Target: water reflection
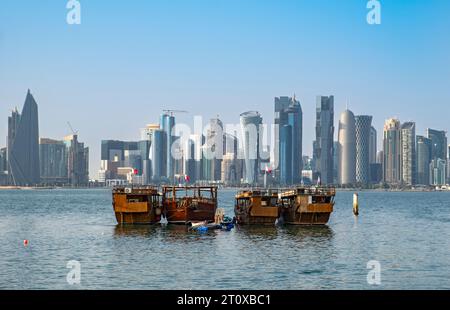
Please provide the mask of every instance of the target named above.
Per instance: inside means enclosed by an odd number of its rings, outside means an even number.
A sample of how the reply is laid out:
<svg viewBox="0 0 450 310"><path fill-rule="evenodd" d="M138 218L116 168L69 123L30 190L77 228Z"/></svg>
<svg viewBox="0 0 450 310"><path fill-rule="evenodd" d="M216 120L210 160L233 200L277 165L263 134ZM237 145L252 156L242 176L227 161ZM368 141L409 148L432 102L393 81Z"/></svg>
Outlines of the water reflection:
<svg viewBox="0 0 450 310"><path fill-rule="evenodd" d="M158 229L159 225L116 225L114 229L114 236L117 237L149 237L155 234L155 231Z"/></svg>
<svg viewBox="0 0 450 310"><path fill-rule="evenodd" d="M296 239L302 240L311 238L312 239L319 239L324 242L325 240L330 241L334 237L334 233L332 229L326 225L316 226L298 226L291 225L283 227L284 234L291 238Z"/></svg>
<svg viewBox="0 0 450 310"><path fill-rule="evenodd" d="M257 225L255 226L238 226L235 228L235 232L240 235L241 238L243 238L251 240L262 240L260 239L269 240L273 240L277 238L279 231L280 228L276 226L263 226Z"/></svg>

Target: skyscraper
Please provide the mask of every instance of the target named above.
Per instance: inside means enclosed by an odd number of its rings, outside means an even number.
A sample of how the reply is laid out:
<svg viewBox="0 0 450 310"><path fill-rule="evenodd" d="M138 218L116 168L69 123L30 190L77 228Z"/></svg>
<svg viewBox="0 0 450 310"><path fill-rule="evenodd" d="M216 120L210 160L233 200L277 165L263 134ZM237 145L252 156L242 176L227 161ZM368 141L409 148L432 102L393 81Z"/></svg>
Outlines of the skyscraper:
<svg viewBox="0 0 450 310"><path fill-rule="evenodd" d="M202 136L198 135L190 135L186 142L185 151L185 155L184 174L188 176L191 183L195 183L198 180L202 180L202 175L201 171L202 167Z"/></svg>
<svg viewBox="0 0 450 310"><path fill-rule="evenodd" d="M166 153L166 145L165 141L166 137L166 133L162 130L154 130L152 133L152 142L150 147L150 151L151 171L152 181L155 182L159 181L166 176L166 172L164 162L165 164L166 157L164 156Z"/></svg>
<svg viewBox="0 0 450 310"><path fill-rule="evenodd" d="M0 185L6 185L7 183L7 149L6 147L0 149Z"/></svg>
<svg viewBox="0 0 450 310"><path fill-rule="evenodd" d="M447 184L450 184L450 145L448 146L447 159Z"/></svg>
<svg viewBox="0 0 450 310"><path fill-rule="evenodd" d="M377 163L377 130L372 126L370 130L369 149L369 163L372 164Z"/></svg>
<svg viewBox="0 0 450 310"><path fill-rule="evenodd" d="M64 142L50 139L41 138L39 146L40 152L40 169L41 183L49 185L54 184L67 184L68 162L66 146Z"/></svg>
<svg viewBox="0 0 450 310"><path fill-rule="evenodd" d="M414 185L416 182L416 137L415 122L407 122L401 125L401 172L402 182L407 185Z"/></svg>
<svg viewBox="0 0 450 310"><path fill-rule="evenodd" d="M251 111L240 114L240 121L242 130L242 134L244 153L244 183L254 185L256 185L258 181L260 166L259 168L260 158L260 143L261 129L262 119L259 112L254 111Z"/></svg>
<svg viewBox="0 0 450 310"><path fill-rule="evenodd" d="M9 162L9 161L11 157L11 152L13 145L14 140L19 126L20 120L20 114L17 109L16 107L11 113L11 116L8 117L8 126L7 147L7 154L6 158L7 162L7 170L10 178L9 182L13 185L13 182L11 174L11 168Z"/></svg>
<svg viewBox="0 0 450 310"><path fill-rule="evenodd" d="M321 183L326 184L331 184L333 181L333 154L334 132L334 96L318 96L316 103L316 139L314 142L314 151L315 173L316 178L320 177Z"/></svg>
<svg viewBox="0 0 450 310"><path fill-rule="evenodd" d="M354 113L347 109L341 114L339 123L338 142L339 148L334 152L338 151L339 153L338 160L339 158L338 171L338 182L343 185L356 183L356 137L355 118Z"/></svg>
<svg viewBox="0 0 450 310"><path fill-rule="evenodd" d="M417 142L416 147L416 154L417 178L416 183L422 185L430 185L430 168L432 148L432 143L431 139L429 139L423 136L417 136L416 139Z"/></svg>
<svg viewBox="0 0 450 310"><path fill-rule="evenodd" d="M431 161L430 168L430 179L431 185L438 186L445 185L446 183L446 173L447 165L446 160L440 159L441 158L436 158Z"/></svg>
<svg viewBox="0 0 450 310"><path fill-rule="evenodd" d="M28 91L24 106L20 118L19 124L17 127L9 154L9 165L13 185L28 186L36 185L40 183L39 143L38 107L36 102L31 94L29 90ZM16 121L15 116L13 111L12 122Z"/></svg>
<svg viewBox="0 0 450 310"><path fill-rule="evenodd" d="M299 182L301 181L302 161L302 144L303 116L302 109L299 101L294 97L275 97L275 135L274 160L273 162L275 169L274 173L281 183L287 185Z"/></svg>
<svg viewBox="0 0 450 310"><path fill-rule="evenodd" d="M385 182L391 184L399 184L401 180L400 169L401 154L400 143L400 121L393 118L389 119L385 122L384 130L383 151L384 156L383 167L383 174Z"/></svg>
<svg viewBox="0 0 450 310"><path fill-rule="evenodd" d="M89 148L84 146L84 143L78 142L78 137L75 133L74 135L65 136L64 141L66 145L68 173L69 183L73 186L77 187L82 186L87 186L89 183Z"/></svg>
<svg viewBox="0 0 450 310"><path fill-rule="evenodd" d="M3 173L7 171L7 148L1 148L0 151L0 173Z"/></svg>
<svg viewBox="0 0 450 310"><path fill-rule="evenodd" d="M209 125L207 129L206 140L206 153L205 164L207 161L207 169L210 171L205 171L208 178L204 180L211 181L217 181L221 180L221 171L222 161L224 150L224 141L223 124L221 120L217 118L210 119Z"/></svg>
<svg viewBox="0 0 450 310"><path fill-rule="evenodd" d="M174 157L172 153L172 146L175 140L175 136L174 135L173 130L175 126L175 116L165 113L161 115L160 126L163 131L165 135L164 141L164 151L163 149L164 155L163 170L165 170L164 174L169 180L174 181Z"/></svg>
<svg viewBox="0 0 450 310"><path fill-rule="evenodd" d="M431 139L432 143L432 159L446 159L447 157L447 141L446 132L444 131L440 131L432 129L427 129L427 134L429 139Z"/></svg>
<svg viewBox="0 0 450 310"><path fill-rule="evenodd" d="M280 140L279 146L280 174L280 183L283 185L288 185L293 183L293 168L292 170L293 162L293 151L292 138L293 134L292 130L292 126L288 125L285 125L280 128L279 134Z"/></svg>
<svg viewBox="0 0 450 310"><path fill-rule="evenodd" d="M370 132L371 128L372 116L363 115L355 116L356 140L356 182L363 184L368 184L370 181Z"/></svg>

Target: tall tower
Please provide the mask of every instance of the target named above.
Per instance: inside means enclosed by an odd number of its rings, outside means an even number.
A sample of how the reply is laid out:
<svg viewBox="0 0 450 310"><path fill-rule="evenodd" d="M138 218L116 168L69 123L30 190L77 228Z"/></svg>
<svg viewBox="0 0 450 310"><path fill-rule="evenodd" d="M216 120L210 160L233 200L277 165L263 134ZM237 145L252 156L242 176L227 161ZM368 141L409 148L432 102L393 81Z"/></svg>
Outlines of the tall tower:
<svg viewBox="0 0 450 310"><path fill-rule="evenodd" d="M16 107L8 118L8 127L7 148L7 158L6 156L7 162L7 169L10 178L9 182L13 185L13 181L11 175L11 168L9 163L11 158L11 152L15 137L19 126L20 118L20 114L17 109L17 107Z"/></svg>
<svg viewBox="0 0 450 310"><path fill-rule="evenodd" d="M259 112L254 111L251 111L240 114L240 119L243 137L244 157L244 182L252 185L256 185L258 181L259 172L260 154L260 136L262 136L261 129L262 119Z"/></svg>
<svg viewBox="0 0 450 310"><path fill-rule="evenodd" d="M422 185L430 185L430 168L432 148L432 143L431 139L429 139L423 136L417 136L416 139L417 142L416 147L416 153L417 181L416 183Z"/></svg>
<svg viewBox="0 0 450 310"><path fill-rule="evenodd" d="M370 182L370 132L371 128L372 116L361 115L355 117L356 137L356 180L358 183L367 184Z"/></svg>
<svg viewBox="0 0 450 310"><path fill-rule="evenodd" d="M343 185L348 184L356 184L356 139L355 118L354 113L347 109L340 116L338 137L339 153L338 160L339 158L338 169L338 182Z"/></svg>
<svg viewBox="0 0 450 310"><path fill-rule="evenodd" d="M303 115L301 106L294 94L294 97L275 97L275 136L274 159L273 164L275 168L275 174L281 183L287 185L297 183L301 181L302 161L302 143Z"/></svg>
<svg viewBox="0 0 450 310"><path fill-rule="evenodd" d="M416 182L416 131L416 126L414 122L407 122L401 125L401 175L403 183L409 185L414 185Z"/></svg>
<svg viewBox="0 0 450 310"><path fill-rule="evenodd" d="M165 137L163 141L164 144L163 149L163 153L164 159L162 169L163 176L167 177L169 180L174 181L174 175L175 171L174 166L174 157L172 153L172 147L174 143L175 139L174 135L173 130L175 126L175 117L169 113L165 113L161 115L160 123L161 129L163 132Z"/></svg>
<svg viewBox="0 0 450 310"><path fill-rule="evenodd" d="M153 182L157 182L166 176L165 165L166 156L165 158L166 150L165 145L166 139L166 134L162 129L152 130L152 136L151 138L152 142L150 146L149 157L150 155L151 169L151 178Z"/></svg>
<svg viewBox="0 0 450 310"><path fill-rule="evenodd" d="M89 148L85 147L84 143L78 142L78 135L75 134L64 137L64 141L66 145L68 162L67 160L68 172L67 174L70 184L75 187L88 185L89 181Z"/></svg>
<svg viewBox="0 0 450 310"><path fill-rule="evenodd" d="M384 179L386 183L395 184L399 184L401 180L400 169L400 160L401 156L400 147L400 120L392 118L387 120L386 120L384 128L383 152L384 156L383 163L383 172Z"/></svg>
<svg viewBox="0 0 450 310"><path fill-rule="evenodd" d="M377 130L372 126L370 130L369 149L369 162L370 164L374 164L377 163Z"/></svg>
<svg viewBox="0 0 450 310"><path fill-rule="evenodd" d="M441 159L445 160L447 157L447 141L446 132L432 129L427 129L427 134L429 139L431 139L432 143L432 159Z"/></svg>
<svg viewBox="0 0 450 310"><path fill-rule="evenodd" d="M29 90L28 91L25 102L17 129L14 137L11 141L12 145L9 154L9 166L13 184L21 186L30 186L37 185L40 181L39 143L38 109L37 104ZM17 121L17 117L13 111L12 121Z"/></svg>
<svg viewBox="0 0 450 310"><path fill-rule="evenodd" d="M314 151L315 173L316 178L320 177L321 183L326 184L331 184L333 181L333 149L334 139L333 141L334 133L334 96L318 96L316 102L316 139L314 142Z"/></svg>
<svg viewBox="0 0 450 310"><path fill-rule="evenodd" d="M206 163L205 176L206 176L205 180L212 181L219 181L221 178L221 168L224 151L224 143L223 122L218 118L214 118L210 120L208 129L207 129L205 150L206 157L204 161Z"/></svg>

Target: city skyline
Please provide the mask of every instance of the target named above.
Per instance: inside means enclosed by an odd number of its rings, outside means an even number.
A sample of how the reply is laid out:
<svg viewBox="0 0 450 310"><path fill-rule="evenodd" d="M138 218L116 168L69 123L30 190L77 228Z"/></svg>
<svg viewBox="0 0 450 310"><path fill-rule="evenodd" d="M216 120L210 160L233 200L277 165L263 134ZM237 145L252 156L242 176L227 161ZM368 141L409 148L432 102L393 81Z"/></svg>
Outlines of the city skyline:
<svg viewBox="0 0 450 310"><path fill-rule="evenodd" d="M333 160L337 160L338 162L330 164L333 166L331 174L335 174L332 179L328 178L326 184L352 184L349 182L341 182L342 165L340 152L345 151L345 148L342 148L341 133L342 127L346 128L349 125L346 123L342 123L342 118L345 113L351 113L354 124L354 138L353 136L355 147L355 160L356 170L350 174L354 173L356 182L353 184L368 184L370 177L370 166L372 163L370 160L370 145L372 139L371 135L377 131L372 125L372 116L368 115L355 115L347 109L344 112L340 113L340 118L338 121L339 126L338 130L334 130L334 123L325 123L325 132L328 132L327 126L331 126L333 134L333 144L332 148L333 156ZM422 141L421 133L417 133L417 141L416 138L416 123L411 121L403 122L396 118L390 118L385 120L385 128L384 132L379 131L384 136L377 145L377 151L383 151L386 147L386 126L394 126L396 131L396 143L395 147L399 156L406 156L404 152L401 151L401 149L409 148L401 138L404 136L403 131L407 128L413 126L415 130L409 139L414 142L408 142L409 144L413 143L412 155L408 155L396 163L393 163L395 167L393 173L397 173L394 177L385 176L386 180L391 183L398 183L405 182L405 184L421 184L416 182L417 178L421 178L417 175L413 175L413 173L420 173L416 169L419 164L416 160L415 149L417 144ZM175 110L163 110L159 117L161 123L159 124L152 123L145 126L140 126L140 140L136 139L138 135L133 139L122 141L125 143L135 143L139 144L136 150L139 154L142 154L139 160L143 160L145 158L150 159L149 164L145 163L144 165L152 165L154 170L155 163L151 164L152 160L152 154L155 154L153 149L149 147L150 143L145 146L141 144L147 141L150 141L155 131L162 133L161 147L167 149L161 155L160 159L162 166L157 168L163 171L160 175L166 177L168 174L173 176L168 178L172 180L174 173L168 172L174 170L174 168L169 168L168 161L161 160L164 158L168 158L169 144L167 141L171 141L171 145L176 144L177 136L168 134L169 131L176 132L177 130L174 124L179 125L174 114ZM257 123L263 126L269 124L271 125L280 123L279 122L280 113L276 111L283 111L285 108L288 113L294 112L293 107L290 102L297 104L300 112L300 123L299 127L301 140L301 133L304 129L302 126L302 106L295 96L293 97L284 96L275 97L275 111L273 118L268 121L257 111L248 111L240 114L241 124L232 124L231 128L235 128L236 125L241 127L240 135L235 135L236 152L234 156L235 159L239 159L238 150L241 146L244 153L249 151L246 149L248 144L245 140L245 134L246 130L242 123L242 116L245 115L255 116L259 119ZM448 160L448 155L447 150L450 150L450 146L447 139L447 130L438 130L427 127L426 134L430 141L430 149L429 151L430 161L435 159ZM269 145L264 144L260 145L259 143L255 146L258 148L254 151L250 150L256 154L260 154L264 151L263 148L267 147L271 150L270 157L270 164L266 163L265 166L271 169L279 170L284 168L286 159L285 159L280 162L276 158L276 145L281 141L276 139L277 134L282 135L283 130L274 129L277 127L271 127L269 135L269 140L261 141L261 143L269 143ZM230 136L230 132L225 132L230 124L225 124L217 117L215 118L211 118L206 122L203 121L202 135L207 135L202 138L197 136L197 142L193 143L200 143L200 154L203 148L211 146L211 143L215 144L218 141L212 142L208 142L209 140L214 141L214 136L210 140L210 131L218 131L214 128L220 127L220 131L223 132L225 141L227 140L226 135ZM78 132L72 132L72 135L67 135L62 138L58 137L47 137L39 136L36 132L36 136L40 139L33 139L39 141L39 146L46 145L54 145L60 143L64 144L64 140L71 140L73 136L78 140ZM336 114L333 109L334 103L334 97L316 96L318 113L324 106L328 110L331 106L331 115ZM21 115L16 108L8 119L9 128L14 132L15 128L20 123ZM35 109L37 110L37 105L29 89L25 101L24 108L29 106L29 102L33 102L36 106ZM103 164L99 164L100 168L92 174L92 170L90 170L89 178L95 180L99 177L98 173L103 169ZM256 167L260 165L263 161L260 157L255 164L255 174L250 178L256 182L256 176L258 175ZM405 178L404 161L409 157L409 163L414 166L409 166L409 171L405 174L410 176ZM220 179L221 172L220 162L218 167L216 163L216 172L212 173L217 176L211 179ZM282 178L278 181L282 184L292 184L299 183L300 179L294 180L291 182L287 182ZM224 152L221 154L222 158L227 158L227 147L224 141ZM314 162L314 154L307 154L303 153L298 155L310 157ZM262 133L257 133L258 137L256 138L250 138L259 141L262 139ZM294 151L289 159L293 162L295 161L295 153ZM300 174L296 175L293 169L291 178L300 177ZM319 167L317 166L313 168L313 172L321 172ZM364 168L361 168L361 163L359 158L364 158ZM350 168L352 164L351 161L347 163L345 170ZM450 175L450 168L446 166L446 173ZM91 165L92 159L86 164L87 168ZM362 170L364 175L363 179L359 176L362 172L357 172ZM120 139L112 138L109 141L120 141ZM286 102L280 106L280 98ZM171 165L175 165L175 160L171 159ZM142 165L138 165L133 168L139 167L138 170L142 169ZM240 159L245 159L246 155L242 153L241 156L244 156ZM87 184L84 182L76 182L76 184ZM286 114L287 119L292 119L292 117L287 117L291 114ZM386 167L390 166L389 162L385 162ZM363 127L364 129L364 134L360 134ZM86 147L88 153L91 146ZM301 142L300 149L304 147ZM81 144L82 150L85 144ZM180 151L184 146L180 145ZM290 146L290 152L292 152L292 146ZM450 158L449 163L444 164L450 166ZM70 123L68 125L71 130L72 130ZM108 141L108 140L103 139L100 141ZM277 163L282 165L280 166L276 166ZM246 174L243 171L244 179ZM276 178L280 177L279 172ZM364 146L364 151L360 148ZM89 159L89 154L85 157ZM41 166L41 170L46 168ZM392 181L392 177L397 181ZM23 182L17 182L24 184L28 184ZM186 111L177 111L181 113ZM312 178L316 180L317 176ZM287 127L285 126L281 126L280 128ZM283 105L283 109L279 109ZM37 128L37 132L39 132L39 128ZM9 141L7 135L6 140ZM346 122L348 122L348 115L347 118ZM394 153L394 158L397 157ZM180 124L183 126L187 124ZM279 145L282 147L283 143ZM37 117L37 111L36 112L36 119ZM322 115L321 113L316 116ZM360 126L364 126L359 129ZM244 164L244 170L246 169ZM390 167L388 170L392 170ZM145 179L148 181L151 179ZM435 164L438 165L437 161ZM261 128L260 130L265 130ZM202 142L200 141L206 139Z"/></svg>
<svg viewBox="0 0 450 310"><path fill-rule="evenodd" d="M135 3L126 5L119 2L108 3L108 9L100 2L82 2L82 25L70 26L65 23L65 6L52 2L26 3L22 1L4 1L0 15L0 120L5 120L14 107L23 105L23 92L30 87L39 104L41 136L60 140L71 132L66 123L70 121L90 149L90 177L96 177L100 160L100 140L105 139L136 140L140 128L148 123L157 122L160 112L166 108L190 110L190 115L179 116L179 121L189 123L192 116L203 114L206 120L218 114L224 123L238 123L236 115L247 110L258 110L266 121L273 121L273 97L278 96L291 96L295 93L301 102L304 116L303 153L312 155L312 142L315 138L315 97L321 94L333 94L335 98L335 125L346 104L357 115L373 115L373 125L378 131L378 149L382 144L382 129L385 119L393 117L416 122L417 134L424 134L427 127L448 130L447 119L435 115L448 115L450 98L446 83L449 79L450 61L447 56L450 52L446 30L450 23L444 13L450 9L449 1L436 1L432 7L420 2L395 2L383 4L383 23L373 27L367 24L365 3L358 1L277 2L229 1L219 9L204 1L177 2L174 6L161 1ZM7 137L7 128L4 124L0 128L0 137ZM323 23L323 16L327 16L327 23ZM112 25L111 20L122 21Z"/></svg>

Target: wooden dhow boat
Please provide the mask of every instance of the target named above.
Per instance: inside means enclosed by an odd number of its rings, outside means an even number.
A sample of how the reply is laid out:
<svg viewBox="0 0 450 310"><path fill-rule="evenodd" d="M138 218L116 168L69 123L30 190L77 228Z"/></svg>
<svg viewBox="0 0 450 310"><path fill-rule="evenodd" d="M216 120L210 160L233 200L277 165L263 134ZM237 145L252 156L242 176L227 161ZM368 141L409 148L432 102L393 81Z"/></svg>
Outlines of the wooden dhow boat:
<svg viewBox="0 0 450 310"><path fill-rule="evenodd" d="M336 193L334 188L320 187L303 187L284 189L246 190L238 193L235 200L235 209L236 223L243 225L252 225L256 224L263 225L273 225L278 221L286 224L295 225L326 225L334 208L334 198Z"/></svg>
<svg viewBox="0 0 450 310"><path fill-rule="evenodd" d="M327 224L335 204L334 200L336 193L335 188L323 187L299 187L293 189L282 191L279 196L280 199L281 213L285 224L298 225L323 225Z"/></svg>
<svg viewBox="0 0 450 310"><path fill-rule="evenodd" d="M278 192L275 190L245 190L240 192L236 195L235 208L235 219L237 224L248 225L256 224L263 225L273 225L280 216L280 207L278 203Z"/></svg>
<svg viewBox="0 0 450 310"><path fill-rule="evenodd" d="M113 202L113 207L118 224L153 224L158 223L161 219L162 210L161 197L156 187L148 186L142 186L138 187L117 187L112 190Z"/></svg>
<svg viewBox="0 0 450 310"><path fill-rule="evenodd" d="M196 222L206 222L210 223L214 222L217 208L217 194L218 188L215 186L186 186L182 187L174 186L163 186L162 191L162 199L163 211L168 223L171 224L185 224L187 225Z"/></svg>

